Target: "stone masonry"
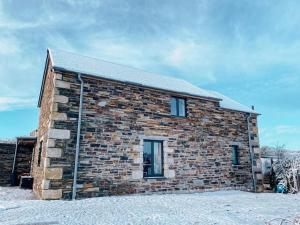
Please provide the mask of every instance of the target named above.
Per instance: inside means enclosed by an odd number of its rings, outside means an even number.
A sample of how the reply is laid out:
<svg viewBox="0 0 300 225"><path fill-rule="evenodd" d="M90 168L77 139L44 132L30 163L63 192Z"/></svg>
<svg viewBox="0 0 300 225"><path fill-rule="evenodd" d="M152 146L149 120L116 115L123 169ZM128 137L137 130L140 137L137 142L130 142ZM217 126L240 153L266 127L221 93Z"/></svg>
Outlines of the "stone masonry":
<svg viewBox="0 0 300 225"><path fill-rule="evenodd" d="M65 83L61 81L61 75L53 73L50 66L48 66L47 74L44 86L44 93L41 105L38 133L37 134L37 143L35 148L32 166L32 174L34 178L33 190L37 193L38 197L45 199L58 199L62 197L62 184L61 186L63 170L63 162L59 164L52 163L57 159L62 158L63 150L62 145L64 145L66 139L70 139L70 130L66 129L55 129L54 124L57 121L62 121L66 120L66 113L58 113L58 104L64 104L68 102L68 98L65 96L59 95L57 88L61 87ZM40 166L38 163L39 151L41 151L41 155ZM55 183L57 185L52 188Z"/></svg>
<svg viewBox="0 0 300 225"><path fill-rule="evenodd" d="M14 161L15 152L16 148L16 143L17 142L13 141L11 142L0 142L0 186L9 186L13 184L18 185L20 180L20 176L27 175L31 174L30 173L31 164L32 156L32 151L33 147L29 145L19 144L18 145L16 157L15 161L14 170L15 177L13 179L12 173ZM16 180L11 180L14 179Z"/></svg>
<svg viewBox="0 0 300 225"><path fill-rule="evenodd" d="M138 193L165 192L186 192L228 188L251 189L252 181L247 122L248 113L229 110L220 108L218 101L158 90L85 76L83 79L84 83L82 125L81 132L77 190L77 198ZM80 84L75 73L53 71L49 64L44 86L38 133L38 138L32 171L34 178L34 190L41 199L70 199L72 190L80 91ZM164 177L159 178L143 178L143 139L163 140ZM255 162L254 172L257 179L257 189L260 190L259 157L260 157L257 125L257 115L251 115L251 142L253 147ZM178 96L186 99L187 111L187 118L182 118L170 116L170 102L171 96ZM235 166L231 161L231 145L238 145L240 164ZM39 143L43 144L41 165L37 166Z"/></svg>
<svg viewBox="0 0 300 225"><path fill-rule="evenodd" d="M20 180L20 176L29 175L30 175L31 165L32 159L33 145L26 145L18 144L17 155L16 154L15 167L16 181L16 185L19 185Z"/></svg>
<svg viewBox="0 0 300 225"><path fill-rule="evenodd" d="M11 182L10 180L11 172L12 174L12 169L14 158L15 151L16 145L14 142L1 142L0 145L0 186L9 186Z"/></svg>

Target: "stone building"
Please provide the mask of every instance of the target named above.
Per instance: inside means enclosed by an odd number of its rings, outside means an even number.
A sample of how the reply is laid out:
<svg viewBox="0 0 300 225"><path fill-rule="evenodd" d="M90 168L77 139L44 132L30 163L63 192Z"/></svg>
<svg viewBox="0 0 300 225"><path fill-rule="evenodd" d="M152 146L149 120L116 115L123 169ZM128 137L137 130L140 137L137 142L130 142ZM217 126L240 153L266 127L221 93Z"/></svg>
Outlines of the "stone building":
<svg viewBox="0 0 300 225"><path fill-rule="evenodd" d="M0 141L0 186L19 185L20 181L20 177L26 175L30 175L31 168L32 154L36 141L36 137L29 136L27 137L17 137L16 140L6 141Z"/></svg>
<svg viewBox="0 0 300 225"><path fill-rule="evenodd" d="M261 186L257 121L257 112L219 93L205 90L180 79L146 72L136 69L62 51L48 50L39 100L40 114L36 145L33 158L32 173L34 180L34 190L41 199L65 199L124 194L161 192L186 192L232 188L259 191Z"/></svg>

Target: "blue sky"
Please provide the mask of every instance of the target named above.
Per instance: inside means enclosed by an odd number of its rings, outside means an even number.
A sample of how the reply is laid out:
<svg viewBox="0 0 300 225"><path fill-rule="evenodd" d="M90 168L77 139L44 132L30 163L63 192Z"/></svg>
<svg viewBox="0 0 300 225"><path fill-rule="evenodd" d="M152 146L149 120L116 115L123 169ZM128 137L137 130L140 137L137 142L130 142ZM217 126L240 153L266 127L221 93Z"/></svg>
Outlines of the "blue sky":
<svg viewBox="0 0 300 225"><path fill-rule="evenodd" d="M183 78L201 87L218 91L235 99L246 105L255 105L256 110L262 114L259 119L261 145L285 144L289 149L300 149L300 24L299 1L236 0L158 1L95 1L91 0L81 1L54 1L13 1L7 0L0 3L0 138L11 138L15 136L25 135L37 127L39 113L37 104L46 54L46 48L62 49L136 67L149 71Z"/></svg>

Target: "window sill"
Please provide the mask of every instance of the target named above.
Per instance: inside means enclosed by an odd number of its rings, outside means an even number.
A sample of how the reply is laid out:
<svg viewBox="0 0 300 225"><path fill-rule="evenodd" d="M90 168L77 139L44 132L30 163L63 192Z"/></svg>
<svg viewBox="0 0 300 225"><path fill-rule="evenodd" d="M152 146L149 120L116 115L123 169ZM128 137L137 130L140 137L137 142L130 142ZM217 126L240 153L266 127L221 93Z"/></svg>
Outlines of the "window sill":
<svg viewBox="0 0 300 225"><path fill-rule="evenodd" d="M156 179L161 180L167 179L167 178L163 176L158 176L160 177L143 177L144 180L152 179Z"/></svg>
<svg viewBox="0 0 300 225"><path fill-rule="evenodd" d="M182 118L187 118L187 116L182 116L170 115L170 117L175 118L179 118L184 119Z"/></svg>
<svg viewBox="0 0 300 225"><path fill-rule="evenodd" d="M232 167L236 167L241 166L241 164L232 164Z"/></svg>

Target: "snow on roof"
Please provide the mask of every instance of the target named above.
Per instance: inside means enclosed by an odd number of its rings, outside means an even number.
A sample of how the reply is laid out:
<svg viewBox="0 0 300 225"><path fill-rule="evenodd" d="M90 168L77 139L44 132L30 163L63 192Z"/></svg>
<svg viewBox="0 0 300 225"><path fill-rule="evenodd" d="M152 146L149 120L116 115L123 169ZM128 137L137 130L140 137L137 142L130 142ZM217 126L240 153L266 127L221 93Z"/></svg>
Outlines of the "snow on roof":
<svg viewBox="0 0 300 225"><path fill-rule="evenodd" d="M52 64L54 68L90 75L96 76L108 79L150 87L180 93L197 96L216 99L217 100L222 100L220 103L221 107L240 111L256 113L248 107L241 104L219 93L206 90L198 87L184 80L176 78L143 71L143 70L138 69L127 66L117 64L90 57L80 55L60 50L48 49Z"/></svg>
<svg viewBox="0 0 300 225"><path fill-rule="evenodd" d="M124 82L128 82L150 87L182 93L212 98L216 97L209 92L193 85L190 83L181 79L165 76L147 72L137 69L93 58L79 55L59 50L50 50L51 59L54 67L76 72L79 72L84 74L93 75L105 78Z"/></svg>
<svg viewBox="0 0 300 225"><path fill-rule="evenodd" d="M253 113L257 114L257 112L246 106L218 92L214 91L209 91L218 98L222 99L222 101L220 103L220 107L228 109L240 111L245 112Z"/></svg>

